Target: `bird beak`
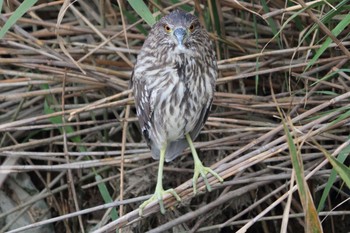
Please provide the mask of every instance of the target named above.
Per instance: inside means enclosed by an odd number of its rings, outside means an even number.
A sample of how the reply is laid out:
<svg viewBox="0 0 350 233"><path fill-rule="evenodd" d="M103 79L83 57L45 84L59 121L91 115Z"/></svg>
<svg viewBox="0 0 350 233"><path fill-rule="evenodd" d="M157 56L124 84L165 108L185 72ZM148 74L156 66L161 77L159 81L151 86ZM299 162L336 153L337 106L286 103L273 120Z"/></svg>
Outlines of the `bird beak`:
<svg viewBox="0 0 350 233"><path fill-rule="evenodd" d="M186 39L187 34L186 30L183 28L178 28L174 30L173 34L175 37L178 43L178 45L182 47L184 43L185 37Z"/></svg>

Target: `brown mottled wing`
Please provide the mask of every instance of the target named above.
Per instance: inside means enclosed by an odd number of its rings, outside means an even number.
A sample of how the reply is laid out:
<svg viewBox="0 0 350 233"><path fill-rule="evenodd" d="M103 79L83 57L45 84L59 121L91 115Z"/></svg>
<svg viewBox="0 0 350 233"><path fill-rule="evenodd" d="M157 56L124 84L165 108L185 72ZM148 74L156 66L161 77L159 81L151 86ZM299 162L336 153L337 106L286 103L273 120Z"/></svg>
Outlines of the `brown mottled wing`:
<svg viewBox="0 0 350 233"><path fill-rule="evenodd" d="M146 87L144 79L135 78L134 76L134 72L133 71L130 84L133 88L135 103L137 114L139 121L142 133L149 147L151 147L151 141L149 133L149 127L151 118L153 111L151 107L150 100L150 94L147 88Z"/></svg>
<svg viewBox="0 0 350 233"><path fill-rule="evenodd" d="M200 116L194 128L190 133L192 141L193 140L195 140L199 134L206 121L208 118L212 103L213 99L212 98L208 100L208 104L206 106L205 105L201 111Z"/></svg>
<svg viewBox="0 0 350 233"><path fill-rule="evenodd" d="M208 92L210 93L206 102L207 103L202 109L198 120L194 128L190 133L192 141L193 140L195 140L205 123L208 118L210 110L212 105L215 89L215 83L218 75L217 70L218 70L212 42L210 42L210 48L207 61L212 61L206 64L208 68L207 73L211 78L210 79L210 84L211 90Z"/></svg>

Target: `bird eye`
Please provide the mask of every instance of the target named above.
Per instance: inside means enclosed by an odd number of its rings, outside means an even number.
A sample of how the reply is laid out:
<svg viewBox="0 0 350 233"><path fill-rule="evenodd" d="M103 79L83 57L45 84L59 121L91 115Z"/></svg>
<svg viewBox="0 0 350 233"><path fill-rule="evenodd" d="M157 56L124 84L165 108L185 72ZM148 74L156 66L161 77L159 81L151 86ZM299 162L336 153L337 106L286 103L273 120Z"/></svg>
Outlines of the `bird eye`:
<svg viewBox="0 0 350 233"><path fill-rule="evenodd" d="M193 32L195 28L194 24L191 24L189 28L190 31Z"/></svg>
<svg viewBox="0 0 350 233"><path fill-rule="evenodd" d="M167 33L171 32L171 29L169 25L167 23L166 25L165 23L164 28Z"/></svg>

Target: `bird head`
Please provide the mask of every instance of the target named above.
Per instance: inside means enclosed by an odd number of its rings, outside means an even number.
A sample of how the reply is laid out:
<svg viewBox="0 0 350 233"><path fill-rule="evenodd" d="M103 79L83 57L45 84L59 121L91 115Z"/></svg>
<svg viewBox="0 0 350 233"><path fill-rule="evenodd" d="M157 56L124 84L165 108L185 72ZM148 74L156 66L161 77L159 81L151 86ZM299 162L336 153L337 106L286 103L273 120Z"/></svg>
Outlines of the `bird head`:
<svg viewBox="0 0 350 233"><path fill-rule="evenodd" d="M198 19L198 18L189 13L184 12L180 10L175 10L163 18L158 22L158 26L160 30L160 35L161 33L163 41L169 45L173 48L175 52L182 53L190 52L189 51L194 44L197 43L203 33L203 31Z"/></svg>

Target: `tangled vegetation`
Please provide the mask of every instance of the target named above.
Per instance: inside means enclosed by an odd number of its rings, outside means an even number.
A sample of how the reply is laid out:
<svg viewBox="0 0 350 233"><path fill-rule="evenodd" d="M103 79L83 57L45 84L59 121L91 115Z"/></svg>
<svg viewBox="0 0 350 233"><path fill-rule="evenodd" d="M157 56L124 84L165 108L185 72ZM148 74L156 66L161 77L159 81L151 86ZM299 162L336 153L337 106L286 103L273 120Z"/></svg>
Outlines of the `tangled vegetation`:
<svg viewBox="0 0 350 233"><path fill-rule="evenodd" d="M347 232L350 228L349 212L350 180L349 162L350 144L350 75L349 1L287 1L179 0L147 1L142 5L142 1L79 1L73 2L61 0L43 1L25 0L22 4L18 1L1 1L0 62L0 232L19 232L30 229L42 232L110 232L117 228L124 232L314 232ZM129 81L135 60L152 23L175 8L179 8L196 14L207 28L215 44L219 70L217 89L210 116L195 145L203 162L214 169L226 180L221 184L214 178L209 179L214 190L208 193L201 179L197 186L201 192L194 197L191 183L193 162L188 149L179 158L164 167L164 187L175 187L182 200L180 204L171 196L165 197L166 215L161 215L157 203L146 207L142 219L138 214L138 206L153 193L156 182L157 166L141 136L136 117Z"/></svg>

